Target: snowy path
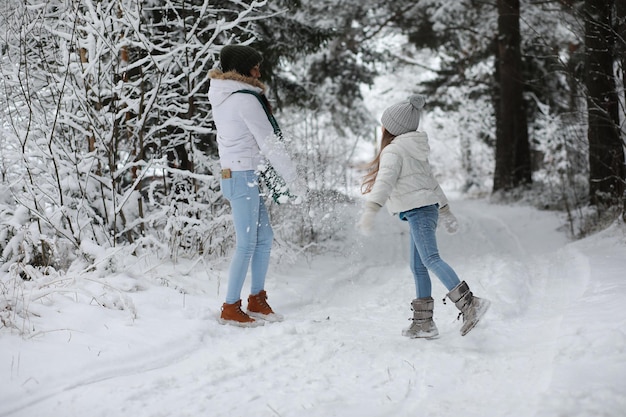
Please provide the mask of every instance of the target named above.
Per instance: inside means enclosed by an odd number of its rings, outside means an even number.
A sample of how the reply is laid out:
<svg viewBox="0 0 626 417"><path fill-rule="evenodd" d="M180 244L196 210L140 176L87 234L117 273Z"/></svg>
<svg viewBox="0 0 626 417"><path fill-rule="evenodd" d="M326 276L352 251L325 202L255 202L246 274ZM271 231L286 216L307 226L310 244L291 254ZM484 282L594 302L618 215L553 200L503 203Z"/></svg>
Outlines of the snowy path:
<svg viewBox="0 0 626 417"><path fill-rule="evenodd" d="M342 253L275 269L267 288L273 307L286 315L286 321L250 330L218 325L214 318L222 301L216 290L225 284L224 273L203 271L201 265L162 266L157 270L189 294L183 295L169 288L145 285L145 289L129 293L139 317L131 321L125 313L72 303L64 304L54 331L26 340L5 334L0 337L3 360L0 371L0 416L30 417L75 416L324 416L513 416L517 417L580 416L621 416L626 408L626 313L620 302L626 294L626 239L623 224L600 236L569 244L557 227L562 223L554 214L521 207L494 206L481 201L459 201L453 206L462 226L457 236L440 235L441 253L477 295L492 299L492 307L482 323L466 337L460 337L456 310L452 304L442 305L446 289L434 281L435 317L442 337L431 341L406 339L399 333L407 325L414 289L408 267L405 224L384 214L378 215L375 236L353 238ZM32 306L48 317L54 307ZM125 285L125 278L117 278L116 284ZM181 270L194 272L180 276Z"/></svg>

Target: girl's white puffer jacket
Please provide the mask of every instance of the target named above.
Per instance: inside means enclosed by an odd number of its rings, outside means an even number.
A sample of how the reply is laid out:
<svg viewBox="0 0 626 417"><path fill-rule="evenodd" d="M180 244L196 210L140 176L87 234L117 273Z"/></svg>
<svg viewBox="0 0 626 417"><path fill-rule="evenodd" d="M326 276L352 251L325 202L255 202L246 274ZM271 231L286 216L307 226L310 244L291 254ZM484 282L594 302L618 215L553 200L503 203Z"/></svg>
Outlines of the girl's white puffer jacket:
<svg viewBox="0 0 626 417"><path fill-rule="evenodd" d="M380 206L386 205L389 212L394 214L437 203L441 208L449 202L433 174L428 159L430 150L427 133L418 131L414 131L397 136L391 143L384 148L381 154L379 169L372 191L368 194L367 201L376 203Z"/></svg>
<svg viewBox="0 0 626 417"><path fill-rule="evenodd" d="M268 159L272 165L287 183L291 183L297 179L296 170L283 143L277 138L265 112L257 98L251 94L235 93L237 90L246 89L261 93L265 90L264 84L254 78L243 76L235 72L223 72L217 69L213 69L208 73L211 80L208 95L212 110L213 118L216 123L218 148L222 169L228 168L234 171L257 170L264 162L264 158Z"/></svg>

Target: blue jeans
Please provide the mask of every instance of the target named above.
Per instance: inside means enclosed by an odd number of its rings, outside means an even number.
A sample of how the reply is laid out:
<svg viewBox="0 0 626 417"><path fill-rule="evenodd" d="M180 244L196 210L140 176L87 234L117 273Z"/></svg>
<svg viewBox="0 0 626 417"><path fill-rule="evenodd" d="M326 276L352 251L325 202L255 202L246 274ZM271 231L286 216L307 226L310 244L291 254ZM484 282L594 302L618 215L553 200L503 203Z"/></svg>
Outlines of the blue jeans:
<svg viewBox="0 0 626 417"><path fill-rule="evenodd" d="M269 219L268 213L263 200L259 194L258 177L252 169L247 171L232 171L231 178L221 180L222 193L230 202L236 237L236 248L229 269L229 277L227 293L225 302L229 304L235 303L241 299L241 293L248 269L251 269L251 294L257 294L264 289L265 279L269 265L271 248L273 240L273 231Z"/></svg>
<svg viewBox="0 0 626 417"><path fill-rule="evenodd" d="M454 270L444 261L440 258L436 238L436 231L438 220L438 205L429 205L400 213L400 219L408 221L410 228L410 236L411 240L410 247L410 266L414 277L416 289L416 298L430 297L432 294L432 287L428 270L432 271L449 291L458 285L460 281Z"/></svg>

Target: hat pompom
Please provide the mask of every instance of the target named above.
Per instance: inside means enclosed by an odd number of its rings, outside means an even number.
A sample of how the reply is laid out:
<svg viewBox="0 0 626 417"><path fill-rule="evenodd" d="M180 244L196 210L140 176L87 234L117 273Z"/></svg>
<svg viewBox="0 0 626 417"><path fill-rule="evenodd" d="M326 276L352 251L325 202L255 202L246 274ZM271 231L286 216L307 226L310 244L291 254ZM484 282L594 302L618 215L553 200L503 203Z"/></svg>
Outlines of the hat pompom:
<svg viewBox="0 0 626 417"><path fill-rule="evenodd" d="M418 110L422 109L424 106L426 101L426 97L425 96L420 94L416 94L409 97L409 101L412 106Z"/></svg>

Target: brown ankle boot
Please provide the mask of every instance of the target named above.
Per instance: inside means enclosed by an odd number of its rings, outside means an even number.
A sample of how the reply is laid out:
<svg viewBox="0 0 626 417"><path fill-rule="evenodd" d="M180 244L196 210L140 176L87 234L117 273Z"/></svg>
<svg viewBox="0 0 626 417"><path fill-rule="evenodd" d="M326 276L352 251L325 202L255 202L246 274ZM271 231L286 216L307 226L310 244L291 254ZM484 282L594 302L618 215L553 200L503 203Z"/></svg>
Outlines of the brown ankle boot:
<svg viewBox="0 0 626 417"><path fill-rule="evenodd" d="M219 320L220 324L228 324L237 326L242 327L254 327L265 324L261 321L258 321L251 317L247 314L241 310L241 306L242 302L240 300L235 303L231 304L224 303L222 307L221 315Z"/></svg>
<svg viewBox="0 0 626 417"><path fill-rule="evenodd" d="M247 311L249 315L254 317L261 318L273 322L281 321L285 318L282 315L274 313L272 309L267 302L267 295L265 290L261 290L258 294L254 295L250 295L248 298L248 304Z"/></svg>

